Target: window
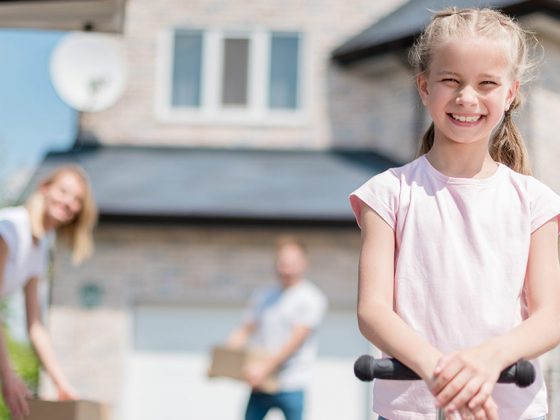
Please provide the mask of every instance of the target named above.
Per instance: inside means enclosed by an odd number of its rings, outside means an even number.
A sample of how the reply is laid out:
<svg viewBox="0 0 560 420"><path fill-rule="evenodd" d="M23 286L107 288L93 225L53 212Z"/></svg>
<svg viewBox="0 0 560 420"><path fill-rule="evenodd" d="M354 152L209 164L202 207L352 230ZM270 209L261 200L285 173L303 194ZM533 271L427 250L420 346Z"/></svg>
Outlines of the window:
<svg viewBox="0 0 560 420"><path fill-rule="evenodd" d="M200 91L202 60L202 33L193 31L177 31L175 35L174 49L173 78L172 105L175 107L187 106L194 107L200 106Z"/></svg>
<svg viewBox="0 0 560 420"><path fill-rule="evenodd" d="M243 107L248 105L248 95L247 91L248 85L249 39L240 39L226 38L224 41L224 47L222 76L222 104L224 107L231 106L239 106Z"/></svg>
<svg viewBox="0 0 560 420"><path fill-rule="evenodd" d="M162 50L165 55L160 61L157 110L160 117L168 121L200 123L283 124L302 124L304 107L302 60L304 56L301 33L259 30L241 31L174 29L162 37Z"/></svg>
<svg viewBox="0 0 560 420"><path fill-rule="evenodd" d="M296 109L298 105L298 62L299 40L298 35L277 33L272 35L271 40L270 59L269 98L269 107L272 109Z"/></svg>

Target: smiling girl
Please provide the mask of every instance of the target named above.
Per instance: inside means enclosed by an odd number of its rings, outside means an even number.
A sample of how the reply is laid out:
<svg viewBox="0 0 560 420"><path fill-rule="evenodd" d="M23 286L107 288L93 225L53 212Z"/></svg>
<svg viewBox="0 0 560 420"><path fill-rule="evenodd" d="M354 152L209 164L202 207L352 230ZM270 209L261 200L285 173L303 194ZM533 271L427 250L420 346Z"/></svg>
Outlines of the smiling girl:
<svg viewBox="0 0 560 420"><path fill-rule="evenodd" d="M42 181L24 206L7 208L0 210L0 297L5 297L19 289L23 288L25 296L28 334L31 342L43 366L54 382L60 399L72 399L78 396L68 382L55 357L49 336L41 320L38 293L38 280L45 275L48 267L48 250L49 236L53 233L71 248L73 262L78 264L88 257L93 250L92 231L96 221L97 213L87 176L78 166L64 166L55 171ZM4 400L14 418L19 418L28 413L26 399L30 394L23 381L15 372L9 360L3 336L0 332L0 383Z"/></svg>
<svg viewBox="0 0 560 420"><path fill-rule="evenodd" d="M526 389L496 383L500 371L522 358L533 359L560 343L560 268L558 260L558 216L560 212L560 197L530 175L525 148L511 115L520 105L520 86L530 65L528 57L530 36L508 17L491 9L453 9L437 12L413 48L410 56L416 68L419 95L433 122L422 140L419 158L410 163L375 176L351 194L351 204L363 233L359 273L358 316L361 333L386 354L396 358L415 371L424 381L377 381L374 385L374 411L391 420L435 418L434 404L444 408L448 418L479 419L542 419L546 414L546 389L537 363L537 380Z"/></svg>

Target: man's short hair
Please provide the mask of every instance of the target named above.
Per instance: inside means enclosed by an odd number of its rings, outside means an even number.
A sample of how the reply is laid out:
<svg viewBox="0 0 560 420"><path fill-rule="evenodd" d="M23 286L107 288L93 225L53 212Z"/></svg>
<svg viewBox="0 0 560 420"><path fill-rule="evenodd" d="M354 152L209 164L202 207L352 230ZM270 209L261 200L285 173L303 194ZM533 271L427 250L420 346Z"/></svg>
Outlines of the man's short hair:
<svg viewBox="0 0 560 420"><path fill-rule="evenodd" d="M307 248L305 244L301 240L295 236L291 235L283 235L278 237L276 241L276 250L279 251L283 248L287 246L294 246L300 249L304 255L307 255Z"/></svg>

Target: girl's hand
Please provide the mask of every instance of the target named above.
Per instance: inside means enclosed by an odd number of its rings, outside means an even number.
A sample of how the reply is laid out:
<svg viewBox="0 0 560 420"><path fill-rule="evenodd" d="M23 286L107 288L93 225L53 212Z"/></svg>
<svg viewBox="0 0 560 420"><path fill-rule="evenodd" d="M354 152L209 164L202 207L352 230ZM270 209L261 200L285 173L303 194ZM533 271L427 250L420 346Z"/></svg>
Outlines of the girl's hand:
<svg viewBox="0 0 560 420"><path fill-rule="evenodd" d="M452 353L441 358L434 371L434 376L430 388L436 399L436 406L445 408L447 412L467 410L475 415L482 416L479 413L488 411L487 417L479 417L494 419L493 402L488 402L501 369L495 361L494 353L483 347L476 347Z"/></svg>
<svg viewBox="0 0 560 420"><path fill-rule="evenodd" d="M14 419L19 419L29 415L29 408L26 400L31 397L31 393L23 381L13 370L9 369L2 377L2 394L5 402Z"/></svg>
<svg viewBox="0 0 560 420"><path fill-rule="evenodd" d="M447 411L445 416L446 420L490 420L499 419L498 415L497 406L492 398L493 397L489 397L483 405L476 411L471 410L467 407L464 407L458 410L454 411Z"/></svg>

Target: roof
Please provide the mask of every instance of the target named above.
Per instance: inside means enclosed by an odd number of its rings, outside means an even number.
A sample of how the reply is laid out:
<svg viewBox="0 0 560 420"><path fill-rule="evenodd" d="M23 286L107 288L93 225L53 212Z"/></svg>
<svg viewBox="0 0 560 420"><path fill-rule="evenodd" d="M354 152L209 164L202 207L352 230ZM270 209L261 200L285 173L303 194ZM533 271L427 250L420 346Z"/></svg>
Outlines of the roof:
<svg viewBox="0 0 560 420"><path fill-rule="evenodd" d="M0 0L0 27L7 28L43 29L64 31L75 30L122 33L123 31L126 4L126 0L4 0Z"/></svg>
<svg viewBox="0 0 560 420"><path fill-rule="evenodd" d="M351 223L354 219L348 202L348 194L372 176L397 164L373 152L353 151L283 151L165 148L126 146L98 146L62 153L50 153L35 173L29 188L48 171L61 164L78 162L89 174L102 219L130 220L136 218L168 220L241 220L275 222L291 221L308 223L333 222Z"/></svg>
<svg viewBox="0 0 560 420"><path fill-rule="evenodd" d="M434 11L450 6L455 6L459 8L478 6L499 9L512 16L517 17L540 11L560 18L560 0L478 0L474 2L470 0L411 0L402 6L373 24L357 35L353 37L334 50L333 59L341 64L348 64L390 51L405 49L411 46L415 38L423 29L430 20Z"/></svg>

